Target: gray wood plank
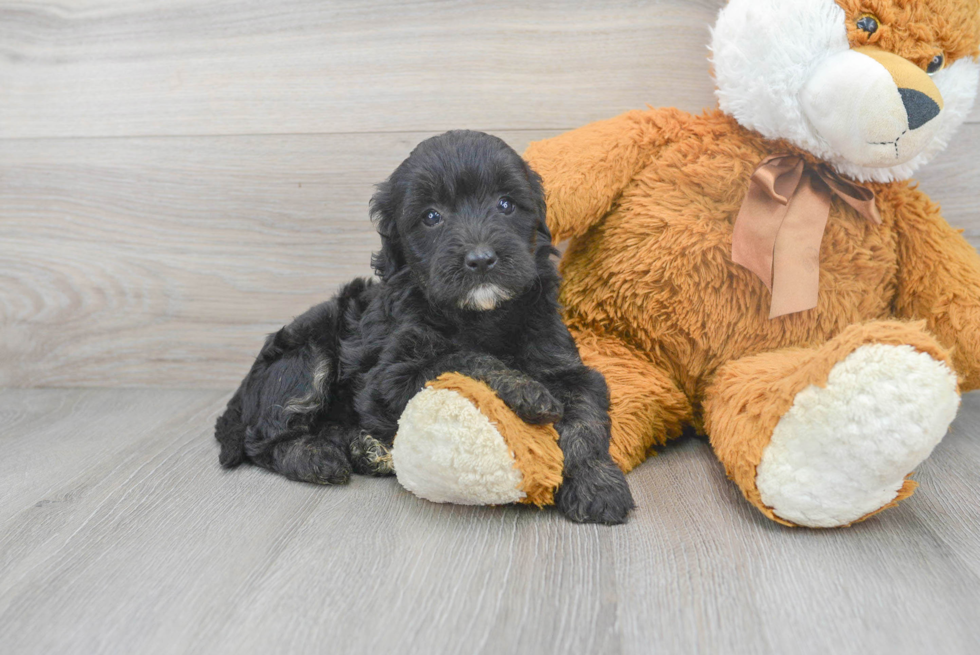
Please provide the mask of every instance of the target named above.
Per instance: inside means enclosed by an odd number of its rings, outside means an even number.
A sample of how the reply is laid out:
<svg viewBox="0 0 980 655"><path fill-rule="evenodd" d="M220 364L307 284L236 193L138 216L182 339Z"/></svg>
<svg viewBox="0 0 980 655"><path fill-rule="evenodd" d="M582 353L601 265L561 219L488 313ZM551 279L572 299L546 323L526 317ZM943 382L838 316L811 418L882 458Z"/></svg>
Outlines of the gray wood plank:
<svg viewBox="0 0 980 655"><path fill-rule="evenodd" d="M696 110L714 104L706 50L710 25L723 0L521 2L375 0L353 3L336 0L294 0L272 3L249 0L186 0L164 3L141 0L56 3L49 0L28 0L0 7L0 137L321 133L383 131L440 131L456 127L487 129L565 129L648 103Z"/></svg>
<svg viewBox="0 0 980 655"><path fill-rule="evenodd" d="M311 652L760 653L975 652L980 637L980 394L968 395L953 431L920 470L921 491L900 507L850 529L823 531L785 529L763 519L739 497L705 443L693 439L675 444L628 476L640 507L626 527L574 526L554 512L520 508L472 508L429 504L400 489L394 480L357 479L347 488L324 488L294 483L253 468L221 472L209 428L227 396L226 392L19 390L0 393L0 442L25 444L37 438L39 449L14 448L5 454L4 489L21 488L15 510L0 519L0 642L9 653L298 653ZM39 455L47 449L56 425L71 426L45 484L5 479L24 465L34 479ZM118 429L128 418L134 430Z"/></svg>
<svg viewBox="0 0 980 655"><path fill-rule="evenodd" d="M380 134L15 140L4 142L0 168L0 332L0 386L139 386L228 388L240 379L261 343L263 335L330 294L344 280L371 273L367 262L378 240L367 216L367 202L372 190L427 133L384 133ZM980 126L968 124L960 136L922 176L922 187L943 205L947 219L980 245L980 181L975 154L980 148ZM531 141L557 132L529 130L498 133L520 151Z"/></svg>
<svg viewBox="0 0 980 655"><path fill-rule="evenodd" d="M106 461L142 460L147 444L166 447L166 443L159 443L160 435L170 432L174 425L190 420L199 421L205 408L210 412L221 392L171 391L164 403L154 391L114 393L80 390L55 393L3 388L0 392L0 430L4 455L0 460L0 523L37 502L45 505L77 498L111 471L97 468ZM88 471L88 477L74 477L81 471Z"/></svg>
<svg viewBox="0 0 980 655"><path fill-rule="evenodd" d="M952 226L964 230L964 235L976 248L980 248L980 153L980 124L971 123L963 126L944 152L922 169L916 177L922 190L941 206L945 218Z"/></svg>
<svg viewBox="0 0 980 655"><path fill-rule="evenodd" d="M37 0L0 8L0 39L7 55L0 60L0 137L183 134L235 134L404 130L439 130L462 125L486 129L567 128L644 104L675 105L691 111L714 105L706 54L708 28L723 0L672 0L544 3L498 2L394 2L350 3L297 0L272 5L251 1L155 3L146 0L122 2L75 2L68 6ZM980 110L973 110L970 121L980 121Z"/></svg>

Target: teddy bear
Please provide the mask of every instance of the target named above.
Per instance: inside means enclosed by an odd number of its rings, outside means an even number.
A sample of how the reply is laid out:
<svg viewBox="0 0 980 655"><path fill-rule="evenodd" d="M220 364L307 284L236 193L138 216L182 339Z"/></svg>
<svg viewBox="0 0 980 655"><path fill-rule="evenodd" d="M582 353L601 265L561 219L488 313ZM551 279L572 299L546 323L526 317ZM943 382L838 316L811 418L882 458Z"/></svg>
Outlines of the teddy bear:
<svg viewBox="0 0 980 655"><path fill-rule="evenodd" d="M783 525L822 528L852 525L913 495L912 473L945 435L958 410L961 393L980 387L980 256L909 178L944 149L971 109L980 76L980 2L976 0L728 0L712 29L711 60L719 107L696 116L673 108L637 110L530 145L524 156L545 181L551 234L569 244L561 262L563 313L585 363L605 375L610 391L611 455L625 472L689 427L705 435L731 480L763 515ZM553 427L523 425L487 388L450 373L420 392L406 408L392 454L399 482L419 495L439 502L550 504L561 477L561 457Z"/></svg>

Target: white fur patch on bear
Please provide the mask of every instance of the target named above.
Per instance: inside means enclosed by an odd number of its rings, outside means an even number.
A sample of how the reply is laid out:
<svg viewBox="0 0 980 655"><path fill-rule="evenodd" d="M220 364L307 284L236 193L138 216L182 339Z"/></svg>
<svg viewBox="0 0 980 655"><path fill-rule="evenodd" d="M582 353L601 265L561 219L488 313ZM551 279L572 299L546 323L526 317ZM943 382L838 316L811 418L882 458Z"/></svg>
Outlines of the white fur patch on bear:
<svg viewBox="0 0 980 655"><path fill-rule="evenodd" d="M813 73L801 92L800 99L806 116L817 132L844 161L862 166L886 168L906 163L922 152L933 140L941 126L941 116L927 122L915 130L910 131L907 112L901 95L890 72L875 59L853 50L848 50L826 59Z"/></svg>
<svg viewBox="0 0 980 655"><path fill-rule="evenodd" d="M933 76L933 81L939 89L944 101L944 108L941 115L936 119L939 123L935 134L927 146L914 158L904 164L889 168L874 168L862 167L839 158L832 162L839 173L860 181L888 182L912 178L917 170L929 162L945 149L955 134L966 120L974 104L980 82L980 64L968 57L957 61Z"/></svg>
<svg viewBox="0 0 980 655"><path fill-rule="evenodd" d="M408 403L399 421L399 428L392 450L392 459L398 481L407 489L420 497L433 502L478 505L513 504L527 495L519 488L523 478L503 438L492 423L470 400L453 390L425 388Z"/></svg>
<svg viewBox="0 0 980 655"><path fill-rule="evenodd" d="M947 365L909 346L863 345L832 368L825 388L812 385L797 394L792 407L779 421L757 469L756 483L763 502L778 516L799 525L811 527L835 527L851 523L894 500L907 474L926 458L945 435L959 407L956 376Z"/></svg>
<svg viewBox="0 0 980 655"><path fill-rule="evenodd" d="M831 156L829 145L815 133L804 114L799 96L814 71L826 58L849 50L844 10L832 0L731 0L720 13L712 32L712 59L720 108L744 126L757 131L771 139L786 139L819 157Z"/></svg>
<svg viewBox="0 0 980 655"><path fill-rule="evenodd" d="M720 108L744 126L770 139L784 139L833 165L839 173L861 182L889 182L908 179L921 167L943 150L967 117L977 94L980 64L969 58L959 60L932 77L943 98L945 107L932 128L933 136L917 155L897 165L876 167L854 161L824 138L805 114L803 103L804 90L819 69L831 59L849 51L845 12L834 0L730 0L720 13L712 32L712 60ZM839 99L848 92L846 83L831 95Z"/></svg>

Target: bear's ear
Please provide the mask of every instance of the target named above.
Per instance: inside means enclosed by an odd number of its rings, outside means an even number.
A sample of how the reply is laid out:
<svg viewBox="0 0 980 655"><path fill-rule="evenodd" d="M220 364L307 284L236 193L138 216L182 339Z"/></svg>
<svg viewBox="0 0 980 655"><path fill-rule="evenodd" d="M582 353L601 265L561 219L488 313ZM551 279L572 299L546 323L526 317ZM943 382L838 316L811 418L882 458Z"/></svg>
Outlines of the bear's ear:
<svg viewBox="0 0 980 655"><path fill-rule="evenodd" d="M390 179L378 185L376 192L372 197L370 203L370 211L372 219L381 238L381 249L372 255L371 263L376 275L385 281L389 279L405 266L405 261L401 248L400 240L397 230L397 217L400 210L401 200L401 193L395 188L395 184Z"/></svg>
<svg viewBox="0 0 980 655"><path fill-rule="evenodd" d="M542 178L524 161L525 175L531 190L534 209L537 215L537 237L540 245L542 243L552 244L552 237L547 224L547 207L545 194L542 183Z"/></svg>

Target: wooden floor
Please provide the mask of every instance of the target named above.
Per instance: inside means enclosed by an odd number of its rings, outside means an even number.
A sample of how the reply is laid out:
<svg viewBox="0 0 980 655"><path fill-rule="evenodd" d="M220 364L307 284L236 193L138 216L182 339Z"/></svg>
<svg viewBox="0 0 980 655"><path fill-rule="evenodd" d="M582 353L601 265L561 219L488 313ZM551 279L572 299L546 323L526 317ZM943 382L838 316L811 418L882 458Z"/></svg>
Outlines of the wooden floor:
<svg viewBox="0 0 980 655"><path fill-rule="evenodd" d="M908 503L847 530L813 531L786 529L764 519L740 498L705 444L692 438L669 448L628 476L639 507L628 526L611 528L570 524L554 511L435 505L416 499L390 479L355 478L349 487L329 488L290 482L255 468L221 471L210 429L228 394L214 391L100 390L9 390L0 392L0 651L13 654L182 653L714 653L978 653L980 640L980 394L968 396L955 427L917 474L922 488Z"/></svg>

